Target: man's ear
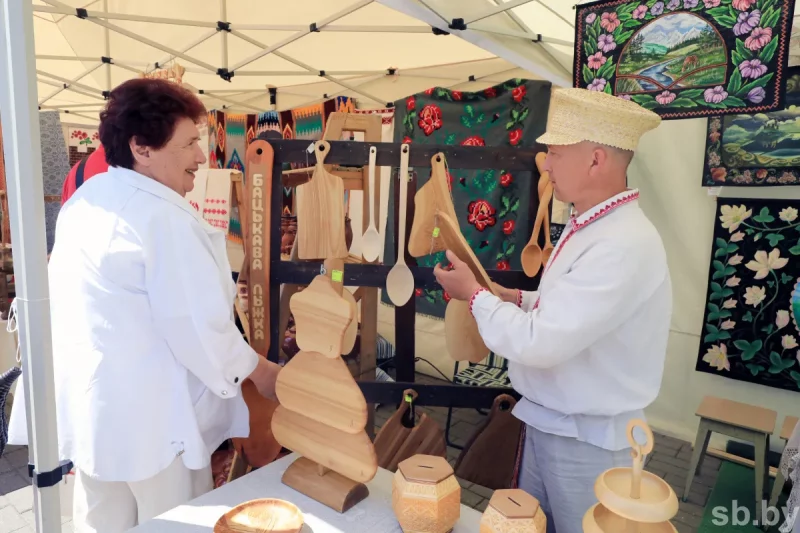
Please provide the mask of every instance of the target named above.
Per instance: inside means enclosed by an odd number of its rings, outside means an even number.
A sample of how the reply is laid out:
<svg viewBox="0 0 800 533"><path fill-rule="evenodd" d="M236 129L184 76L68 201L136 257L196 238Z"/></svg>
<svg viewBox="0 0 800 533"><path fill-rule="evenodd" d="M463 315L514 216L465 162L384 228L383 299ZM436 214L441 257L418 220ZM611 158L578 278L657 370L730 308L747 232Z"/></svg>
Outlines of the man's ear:
<svg viewBox="0 0 800 533"><path fill-rule="evenodd" d="M129 142L129 146L133 157L136 163L140 165L145 167L149 166L151 161L150 156L150 152L149 147L138 144L135 137L132 137Z"/></svg>

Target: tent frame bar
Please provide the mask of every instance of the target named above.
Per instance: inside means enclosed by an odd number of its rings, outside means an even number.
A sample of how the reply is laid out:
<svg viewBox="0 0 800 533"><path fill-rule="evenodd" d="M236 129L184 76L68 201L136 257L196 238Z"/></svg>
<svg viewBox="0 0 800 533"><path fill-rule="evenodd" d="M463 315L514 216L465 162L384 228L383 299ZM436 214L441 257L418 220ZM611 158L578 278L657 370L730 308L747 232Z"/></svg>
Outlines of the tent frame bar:
<svg viewBox="0 0 800 533"><path fill-rule="evenodd" d="M465 20L465 24L468 26L473 23L507 11L528 3L535 0L513 0L506 3L500 3L497 7L491 8L469 20Z"/></svg>
<svg viewBox="0 0 800 533"><path fill-rule="evenodd" d="M81 74L70 80L62 77L50 74L40 70L36 70L36 74L49 77L63 82L59 88L41 99L38 103L40 104L44 103L60 93L64 90L69 89L75 90L72 86L85 89L90 91L94 91L94 88L78 83L78 81L82 79L102 66L103 62L97 62ZM55 86L59 87L56 83Z"/></svg>

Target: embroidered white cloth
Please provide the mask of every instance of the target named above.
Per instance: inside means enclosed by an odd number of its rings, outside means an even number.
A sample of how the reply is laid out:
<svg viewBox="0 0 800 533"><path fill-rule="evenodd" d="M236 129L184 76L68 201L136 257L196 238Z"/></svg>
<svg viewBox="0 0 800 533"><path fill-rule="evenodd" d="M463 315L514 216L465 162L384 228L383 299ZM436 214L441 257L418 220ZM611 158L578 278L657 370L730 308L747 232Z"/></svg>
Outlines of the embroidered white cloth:
<svg viewBox="0 0 800 533"><path fill-rule="evenodd" d="M226 234L209 226L184 198L163 185L132 170L113 167L87 181L63 207L58 220L55 245L48 267L50 285L53 358L60 458L73 460L76 467L102 481L137 481L150 478L170 465L179 454L188 468L199 469L209 464L211 454L226 438L249 435L249 413L240 392L241 381L255 369L259 357L242 337L233 320L233 303L236 291L225 249Z"/></svg>
<svg viewBox="0 0 800 533"><path fill-rule="evenodd" d="M628 448L626 425L631 418L644 418L643 409L657 397L661 385L672 309L671 285L665 250L658 232L638 206L638 190L629 190L571 219L543 272L538 293L523 293L522 308L502 301L487 291L480 292L472 301L472 310L484 341L489 349L509 360L509 375L512 385L524 398L514 408L514 414L524 422L544 432L570 437L611 450Z"/></svg>
<svg viewBox="0 0 800 533"><path fill-rule="evenodd" d="M297 505L303 514L305 525L301 533L403 533L392 509L392 472L379 468L375 478L367 484L370 495L345 513L339 513L283 484L281 478L286 469L299 456L291 454L187 503L165 513L132 529L127 533L212 533L214 525L220 516L240 503L259 498L276 498L285 500ZM481 513L462 504L460 520L450 533L479 533Z"/></svg>

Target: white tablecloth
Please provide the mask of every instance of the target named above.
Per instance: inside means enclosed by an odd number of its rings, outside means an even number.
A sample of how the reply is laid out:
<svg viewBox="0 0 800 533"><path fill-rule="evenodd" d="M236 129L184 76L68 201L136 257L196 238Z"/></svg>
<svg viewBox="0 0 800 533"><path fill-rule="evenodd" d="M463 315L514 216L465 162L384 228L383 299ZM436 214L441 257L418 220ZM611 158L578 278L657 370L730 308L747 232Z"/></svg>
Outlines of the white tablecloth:
<svg viewBox="0 0 800 533"><path fill-rule="evenodd" d="M281 478L285 470L299 456L292 454L208 493L186 504L173 509L128 531L131 533L212 533L214 525L220 516L237 505L249 500L261 498L277 498L289 501L298 506L304 515L305 526L301 533L402 533L391 506L392 484L393 473L380 467L375 477L368 485L370 493L368 498L358 504L345 513L341 514L313 500L283 484ZM462 504L460 519L452 533L478 533L481 513Z"/></svg>

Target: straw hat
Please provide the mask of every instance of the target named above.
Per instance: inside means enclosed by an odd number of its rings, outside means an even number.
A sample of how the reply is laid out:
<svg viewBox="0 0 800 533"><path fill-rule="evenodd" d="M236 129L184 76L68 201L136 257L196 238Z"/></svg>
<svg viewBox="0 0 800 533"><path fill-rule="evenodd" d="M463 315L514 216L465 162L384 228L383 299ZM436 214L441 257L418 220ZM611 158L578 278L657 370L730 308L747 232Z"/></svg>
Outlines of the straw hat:
<svg viewBox="0 0 800 533"><path fill-rule="evenodd" d="M634 102L602 92L578 88L554 89L552 96L547 123L546 132L536 140L544 145L570 145L585 141L590 141L632 151L636 149L640 138L644 133L657 127L661 121L660 116Z"/></svg>

